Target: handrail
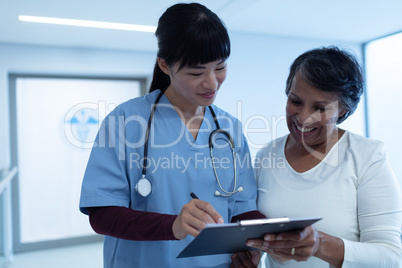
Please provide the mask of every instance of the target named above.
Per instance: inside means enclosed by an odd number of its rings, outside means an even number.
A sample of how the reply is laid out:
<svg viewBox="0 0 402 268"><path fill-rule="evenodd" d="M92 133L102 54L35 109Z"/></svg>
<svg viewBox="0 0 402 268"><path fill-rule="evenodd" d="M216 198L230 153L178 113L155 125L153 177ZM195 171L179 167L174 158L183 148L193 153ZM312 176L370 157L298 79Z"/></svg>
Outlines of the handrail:
<svg viewBox="0 0 402 268"><path fill-rule="evenodd" d="M4 177L4 179L0 180L0 195L2 194L5 189L14 177L16 175L17 171L17 167L14 167L12 170L7 173Z"/></svg>
<svg viewBox="0 0 402 268"><path fill-rule="evenodd" d="M4 215L3 220L3 228L2 232L3 242L3 248L5 259L8 263L12 262L14 258L13 253L13 243L12 232L13 234L12 225L12 213L11 186L11 182L16 176L17 170L16 166L9 171L5 174L4 178L0 180L0 195L3 201L3 211Z"/></svg>

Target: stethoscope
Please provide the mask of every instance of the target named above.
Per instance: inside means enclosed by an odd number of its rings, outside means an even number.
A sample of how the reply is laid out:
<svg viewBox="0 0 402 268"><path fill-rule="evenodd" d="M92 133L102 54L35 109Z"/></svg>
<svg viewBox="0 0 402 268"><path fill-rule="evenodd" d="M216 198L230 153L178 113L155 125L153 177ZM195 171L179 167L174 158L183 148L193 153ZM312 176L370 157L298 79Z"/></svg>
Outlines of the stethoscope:
<svg viewBox="0 0 402 268"><path fill-rule="evenodd" d="M208 106L213 117L217 129L211 132L209 139L209 146L212 165L215 177L221 192L217 190L214 194L215 196L228 197L238 192L244 191L242 187L236 188L237 181L236 166L236 157L234 141L228 132L220 128L220 126L215 113L211 106ZM228 191L223 188L217 175L213 152L214 143L214 139L215 135L221 133L226 136L231 149L234 169L234 185L232 191ZM148 143L152 121L155 111L157 105L160 99L164 93L162 90L157 97L151 111L148 123L145 137L144 150L144 157L142 173L142 178L138 182L135 187L136 190L141 196L146 197L150 194L152 190L152 186L150 181L146 177L146 168L148 164Z"/></svg>

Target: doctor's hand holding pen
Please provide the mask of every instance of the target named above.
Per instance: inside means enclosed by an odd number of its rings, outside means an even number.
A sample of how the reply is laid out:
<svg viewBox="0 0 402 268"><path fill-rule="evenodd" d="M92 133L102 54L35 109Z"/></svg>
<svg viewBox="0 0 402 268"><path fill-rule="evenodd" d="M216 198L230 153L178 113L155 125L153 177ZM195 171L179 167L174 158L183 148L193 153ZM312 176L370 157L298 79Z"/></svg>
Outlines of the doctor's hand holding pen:
<svg viewBox="0 0 402 268"><path fill-rule="evenodd" d="M206 224L211 223L216 223L220 224L224 223L222 216L218 213L210 203L198 199L198 197L193 193L189 194L194 198L190 202L184 205L180 213L174 222L172 228L174 236L178 239L183 239L187 237L187 235L191 235L194 237L198 236L201 230L205 228Z"/></svg>
<svg viewBox="0 0 402 268"><path fill-rule="evenodd" d="M207 223L216 223L221 224L225 222L218 212L214 209L212 205L207 202L199 200L199 199L192 191L190 194L193 199L183 207L179 215L173 223L173 233L177 239L184 239L189 234L193 236L197 236ZM248 267L252 268L257 267L261 257L260 251L252 251L250 252L242 252L233 254L231 258L232 262L231 267Z"/></svg>

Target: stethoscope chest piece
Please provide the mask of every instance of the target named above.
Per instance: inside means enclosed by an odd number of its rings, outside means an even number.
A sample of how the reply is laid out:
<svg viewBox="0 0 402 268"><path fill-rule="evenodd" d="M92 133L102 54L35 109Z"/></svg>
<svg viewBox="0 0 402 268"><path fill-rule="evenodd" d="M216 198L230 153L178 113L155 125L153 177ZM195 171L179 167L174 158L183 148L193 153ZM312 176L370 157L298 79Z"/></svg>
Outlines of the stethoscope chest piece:
<svg viewBox="0 0 402 268"><path fill-rule="evenodd" d="M138 181L138 182L135 187L136 190L141 196L146 197L150 194L152 189L151 182L147 179L144 177Z"/></svg>

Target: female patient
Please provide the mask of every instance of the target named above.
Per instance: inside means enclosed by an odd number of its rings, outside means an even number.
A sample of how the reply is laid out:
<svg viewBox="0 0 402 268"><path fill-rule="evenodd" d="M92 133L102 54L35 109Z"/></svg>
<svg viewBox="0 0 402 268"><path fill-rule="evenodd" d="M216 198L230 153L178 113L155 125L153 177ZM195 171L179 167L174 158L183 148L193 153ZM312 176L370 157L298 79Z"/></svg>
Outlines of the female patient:
<svg viewBox="0 0 402 268"><path fill-rule="evenodd" d="M334 47L310 50L297 58L291 66L286 85L287 102L286 109L287 124L290 134L271 142L258 152L256 163L256 173L258 184L258 209L270 218L286 216L293 217L321 216L322 220L300 232L291 232L274 235L266 235L264 240L248 241L248 244L267 252L266 266L271 267L387 267L400 267L401 251L402 201L398 183L388 163L382 142L366 138L339 128L338 124L344 121L355 111L363 91L363 81L360 67L355 58L349 53ZM264 168L264 158L275 155L285 160L285 167L277 168Z"/></svg>

